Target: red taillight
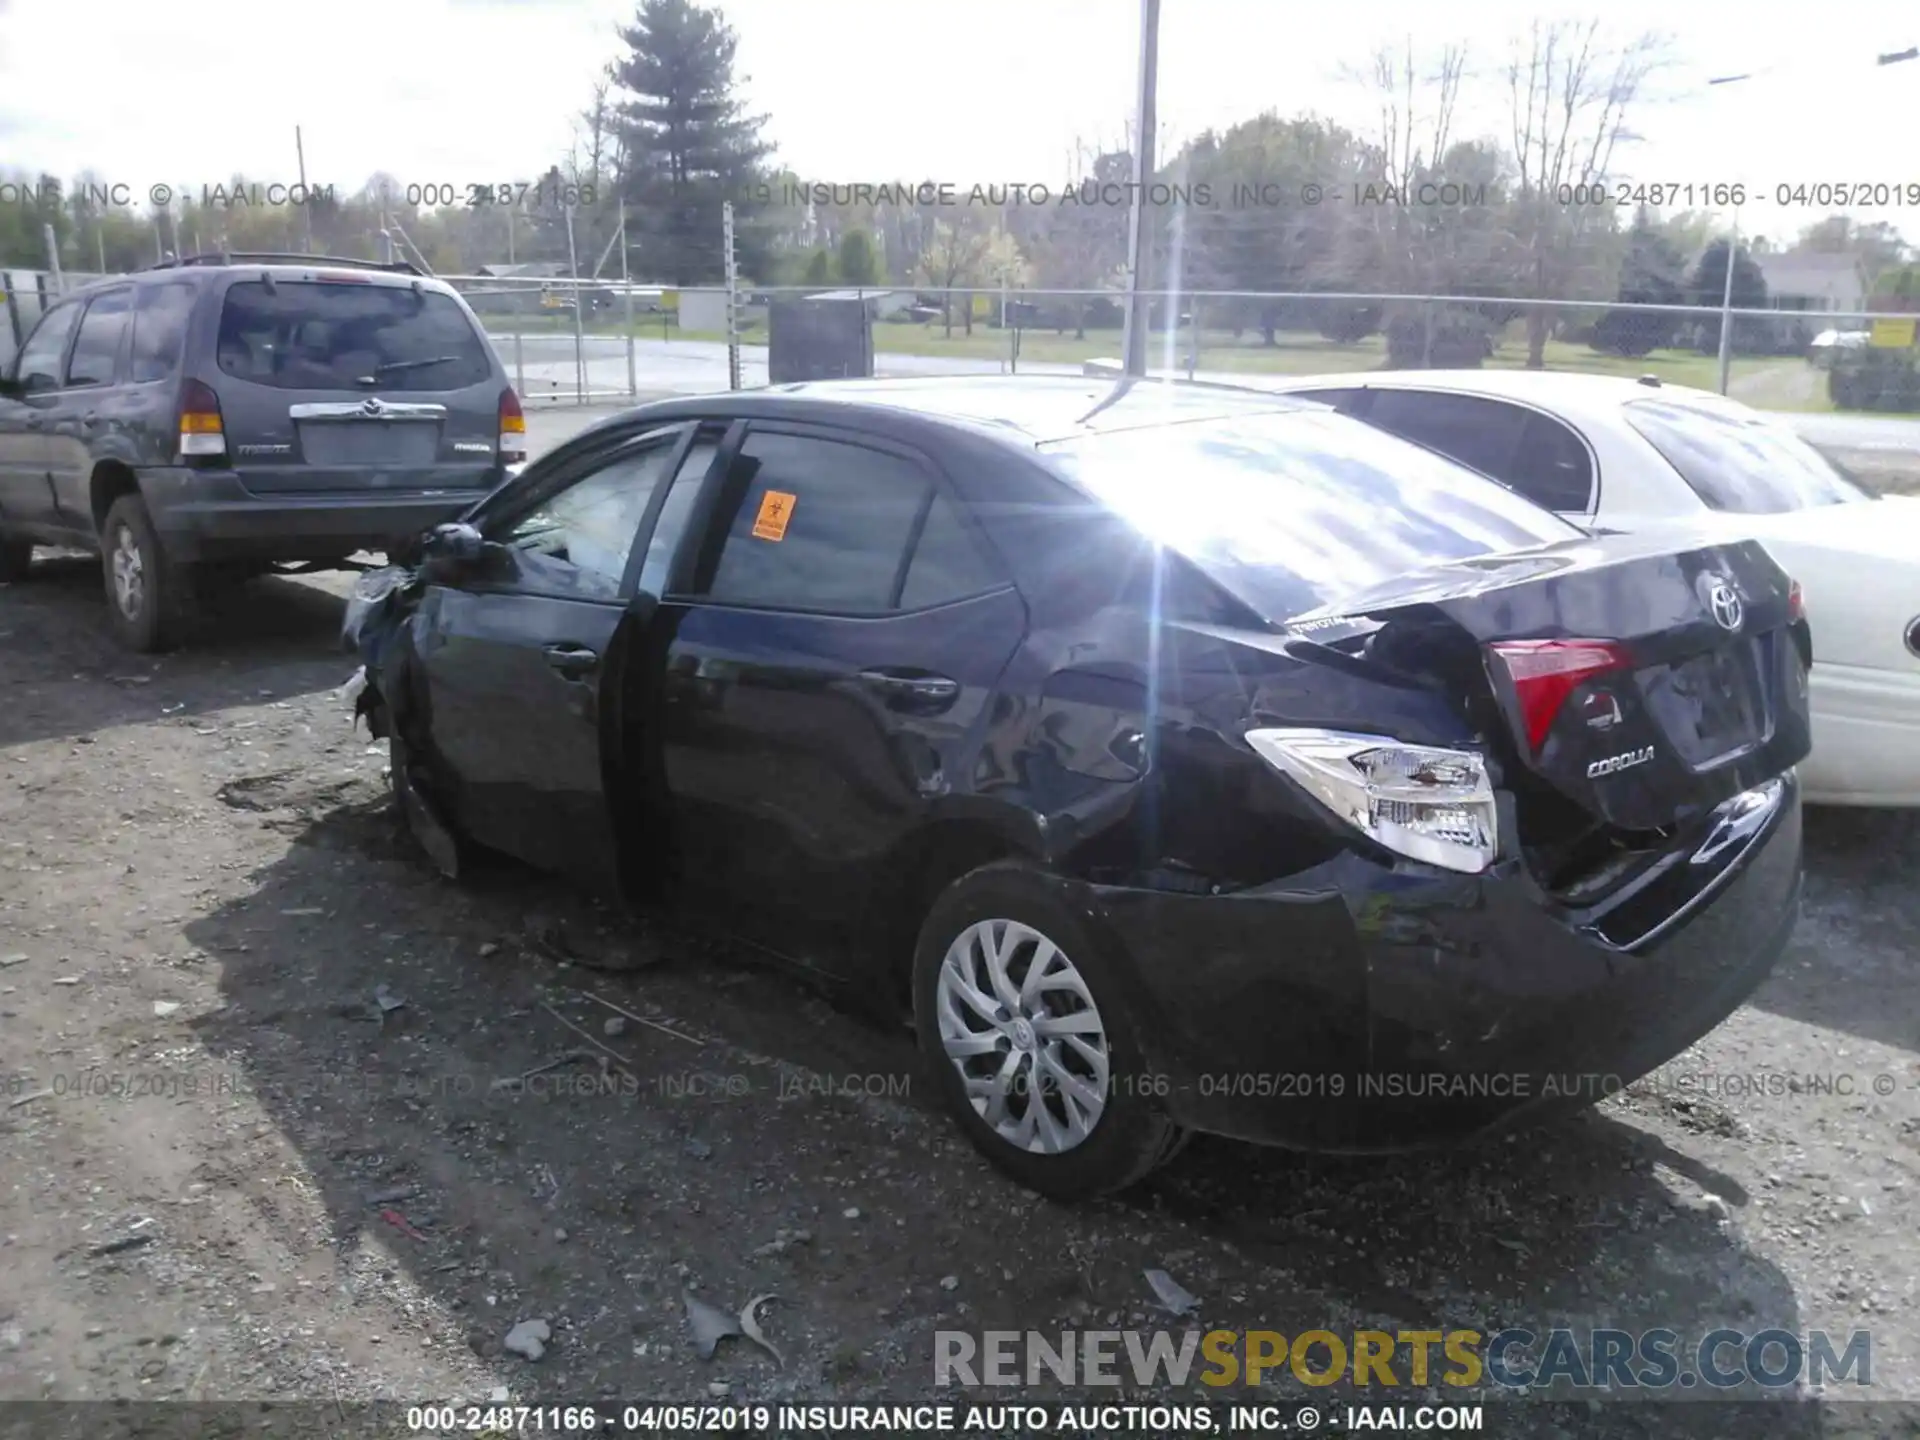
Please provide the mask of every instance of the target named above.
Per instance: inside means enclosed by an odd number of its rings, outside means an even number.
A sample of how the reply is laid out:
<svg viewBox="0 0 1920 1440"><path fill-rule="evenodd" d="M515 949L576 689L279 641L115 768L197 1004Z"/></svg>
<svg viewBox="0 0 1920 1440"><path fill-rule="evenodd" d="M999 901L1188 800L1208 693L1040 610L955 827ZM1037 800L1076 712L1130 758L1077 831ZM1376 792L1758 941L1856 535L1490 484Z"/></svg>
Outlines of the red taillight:
<svg viewBox="0 0 1920 1440"><path fill-rule="evenodd" d="M507 465L522 463L526 460L526 424L521 404L515 392L510 387L502 393L499 404L499 450L501 463Z"/></svg>
<svg viewBox="0 0 1920 1440"><path fill-rule="evenodd" d="M1797 580L1790 580L1788 596L1790 622L1797 622L1805 619L1805 608L1802 584Z"/></svg>
<svg viewBox="0 0 1920 1440"><path fill-rule="evenodd" d="M181 457L225 456L226 450L223 423L218 397L210 387L197 379L186 379L181 386L178 405L178 451Z"/></svg>
<svg viewBox="0 0 1920 1440"><path fill-rule="evenodd" d="M1529 742L1536 751L1541 746L1568 697L1579 685L1599 674L1630 667L1630 661L1622 646L1610 641L1577 639L1496 642L1489 647L1502 662L1515 687Z"/></svg>

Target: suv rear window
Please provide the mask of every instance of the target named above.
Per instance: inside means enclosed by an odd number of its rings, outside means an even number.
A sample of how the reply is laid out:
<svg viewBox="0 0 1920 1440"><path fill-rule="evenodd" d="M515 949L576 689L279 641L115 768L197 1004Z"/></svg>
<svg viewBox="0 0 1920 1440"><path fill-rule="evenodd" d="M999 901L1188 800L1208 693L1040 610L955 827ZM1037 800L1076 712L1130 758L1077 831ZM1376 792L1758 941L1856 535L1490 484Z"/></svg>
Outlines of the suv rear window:
<svg viewBox="0 0 1920 1440"><path fill-rule="evenodd" d="M1072 479L1154 539L1183 554L1270 621L1281 621L1413 570L1476 556L1573 540L1582 532L1490 478L1354 419L1319 409L1293 411L1117 431L1042 445Z"/></svg>
<svg viewBox="0 0 1920 1440"><path fill-rule="evenodd" d="M1702 406L1637 400L1623 407L1629 423L1665 458L1710 509L1730 513L1765 514L1868 499L1868 494L1845 479L1814 447L1780 423L1754 413L1712 411Z"/></svg>
<svg viewBox="0 0 1920 1440"><path fill-rule="evenodd" d="M392 285L278 280L270 287L262 281L236 282L226 292L218 335L217 361L224 374L283 389L335 391L449 391L481 383L491 377L491 353L456 300L439 292Z"/></svg>

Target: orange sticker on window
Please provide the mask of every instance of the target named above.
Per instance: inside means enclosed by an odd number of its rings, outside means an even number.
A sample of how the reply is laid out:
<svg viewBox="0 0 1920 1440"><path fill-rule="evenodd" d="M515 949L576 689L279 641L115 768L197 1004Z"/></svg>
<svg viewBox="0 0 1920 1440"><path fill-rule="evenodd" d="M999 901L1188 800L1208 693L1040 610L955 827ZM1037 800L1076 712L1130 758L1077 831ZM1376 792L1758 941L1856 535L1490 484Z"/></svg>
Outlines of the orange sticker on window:
<svg viewBox="0 0 1920 1440"><path fill-rule="evenodd" d="M790 493L768 490L763 495L751 533L754 538L777 542L783 539L789 524L796 496Z"/></svg>

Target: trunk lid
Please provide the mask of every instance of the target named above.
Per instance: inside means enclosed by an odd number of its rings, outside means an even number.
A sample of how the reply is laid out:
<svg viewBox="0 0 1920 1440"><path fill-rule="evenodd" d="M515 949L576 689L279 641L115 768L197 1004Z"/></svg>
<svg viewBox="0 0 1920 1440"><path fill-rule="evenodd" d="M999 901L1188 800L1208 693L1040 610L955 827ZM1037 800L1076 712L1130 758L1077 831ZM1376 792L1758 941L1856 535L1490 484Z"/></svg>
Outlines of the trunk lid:
<svg viewBox="0 0 1920 1440"><path fill-rule="evenodd" d="M1798 763L1810 750L1805 667L1795 638L1788 579L1757 542L1705 543L1675 550L1673 537L1605 536L1534 551L1481 557L1411 574L1292 620L1287 628L1303 639L1403 674L1448 685L1489 740L1518 800L1522 842L1542 846L1596 828L1650 833L1681 824Z"/></svg>

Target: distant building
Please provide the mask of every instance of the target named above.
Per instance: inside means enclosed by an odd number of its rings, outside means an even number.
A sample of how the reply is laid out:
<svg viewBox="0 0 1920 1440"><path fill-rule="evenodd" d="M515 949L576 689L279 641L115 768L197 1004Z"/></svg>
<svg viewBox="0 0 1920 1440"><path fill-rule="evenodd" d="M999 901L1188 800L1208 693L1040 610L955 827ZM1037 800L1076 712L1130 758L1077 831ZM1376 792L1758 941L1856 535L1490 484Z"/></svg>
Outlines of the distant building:
<svg viewBox="0 0 1920 1440"><path fill-rule="evenodd" d="M504 279L545 279L565 276L567 267L564 262L549 261L545 262L526 262L480 265L476 272L479 276Z"/></svg>
<svg viewBox="0 0 1920 1440"><path fill-rule="evenodd" d="M914 292L884 290L869 288L848 288L838 290L810 293L808 298L839 301L864 300L871 315L877 319L889 318L906 313L913 308L916 298Z"/></svg>
<svg viewBox="0 0 1920 1440"><path fill-rule="evenodd" d="M1769 307L1784 310L1837 313L1857 312L1864 308L1867 284L1856 258L1833 253L1788 253L1754 256L1767 285Z"/></svg>

